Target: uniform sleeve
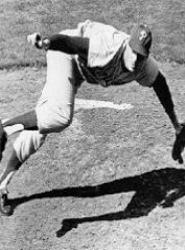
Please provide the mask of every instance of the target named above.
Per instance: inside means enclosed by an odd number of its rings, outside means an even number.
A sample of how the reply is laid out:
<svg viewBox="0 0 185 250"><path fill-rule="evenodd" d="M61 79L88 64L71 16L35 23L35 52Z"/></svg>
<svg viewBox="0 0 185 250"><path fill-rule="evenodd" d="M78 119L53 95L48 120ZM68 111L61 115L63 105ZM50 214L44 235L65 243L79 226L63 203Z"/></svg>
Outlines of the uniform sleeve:
<svg viewBox="0 0 185 250"><path fill-rule="evenodd" d="M176 130L179 130L179 126L180 126L177 116L174 109L174 104L172 99L171 92L167 84L166 79L159 71L159 73L157 77L152 86L158 98L164 109L168 115L173 125Z"/></svg>
<svg viewBox="0 0 185 250"><path fill-rule="evenodd" d="M151 57L149 56L145 62L142 68L137 70L139 71L137 72L136 73L136 80L140 85L148 87L152 87L153 84L156 79L159 72L158 66L156 61Z"/></svg>
<svg viewBox="0 0 185 250"><path fill-rule="evenodd" d="M62 34L57 34L55 35L51 35L53 36L49 37L49 42L48 49L51 50L60 51L69 54L73 54L71 55L77 54L87 59L88 52L89 46L89 39L76 36L70 36Z"/></svg>

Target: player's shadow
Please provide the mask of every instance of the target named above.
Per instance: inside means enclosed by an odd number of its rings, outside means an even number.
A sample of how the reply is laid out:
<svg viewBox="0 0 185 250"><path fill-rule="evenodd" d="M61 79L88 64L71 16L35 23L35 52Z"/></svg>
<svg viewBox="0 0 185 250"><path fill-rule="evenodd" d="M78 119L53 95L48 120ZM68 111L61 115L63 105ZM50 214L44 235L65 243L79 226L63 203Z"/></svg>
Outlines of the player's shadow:
<svg viewBox="0 0 185 250"><path fill-rule="evenodd" d="M162 169L156 170L132 177L128 177L120 179L110 182L94 186L74 187L67 188L63 189L56 189L46 192L18 198L10 200L10 204L15 208L19 205L34 199L51 198L62 197L66 197L70 196L83 198L96 197L125 192L135 191L135 192L131 200L125 209L122 211L105 214L98 216L94 216L79 218L70 218L63 220L61 229L57 231L57 237L61 237L66 233L80 224L87 222L102 221L106 220L107 221L119 220L149 215L147 214L158 205L161 205L163 207L172 207L175 201L185 195L185 169L165 168L167 169Z"/></svg>

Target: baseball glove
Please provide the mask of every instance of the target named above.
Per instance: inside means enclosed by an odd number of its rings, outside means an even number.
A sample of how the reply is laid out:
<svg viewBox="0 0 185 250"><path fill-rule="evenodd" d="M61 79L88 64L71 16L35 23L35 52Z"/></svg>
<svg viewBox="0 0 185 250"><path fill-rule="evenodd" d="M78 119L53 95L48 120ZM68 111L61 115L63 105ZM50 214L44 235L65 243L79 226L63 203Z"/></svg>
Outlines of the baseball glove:
<svg viewBox="0 0 185 250"><path fill-rule="evenodd" d="M182 128L179 134L176 135L176 138L173 146L172 153L172 157L174 160L179 162L179 164L183 164L183 160L182 155L181 155L185 147L185 124L182 124Z"/></svg>

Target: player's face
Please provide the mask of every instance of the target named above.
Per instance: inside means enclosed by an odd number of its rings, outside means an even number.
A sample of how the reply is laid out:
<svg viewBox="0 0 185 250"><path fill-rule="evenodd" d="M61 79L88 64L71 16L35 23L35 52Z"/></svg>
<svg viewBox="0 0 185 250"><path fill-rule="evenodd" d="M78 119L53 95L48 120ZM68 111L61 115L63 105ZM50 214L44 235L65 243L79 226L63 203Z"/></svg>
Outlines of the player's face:
<svg viewBox="0 0 185 250"><path fill-rule="evenodd" d="M129 71L133 72L135 68L137 59L137 53L134 52L129 45L130 44L127 44L124 52L124 62L125 66Z"/></svg>

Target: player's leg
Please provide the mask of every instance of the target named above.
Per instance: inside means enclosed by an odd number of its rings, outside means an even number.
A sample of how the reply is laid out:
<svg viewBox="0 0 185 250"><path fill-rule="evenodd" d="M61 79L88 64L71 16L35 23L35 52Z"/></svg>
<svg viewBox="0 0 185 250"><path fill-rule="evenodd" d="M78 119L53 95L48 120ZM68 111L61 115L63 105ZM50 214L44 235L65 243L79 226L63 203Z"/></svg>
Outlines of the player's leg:
<svg viewBox="0 0 185 250"><path fill-rule="evenodd" d="M35 110L36 109L34 109L30 111L14 117L9 119L3 120L2 121L2 125L3 127L14 126L16 124L22 124L24 129L27 130L38 130L37 121L37 116Z"/></svg>
<svg viewBox="0 0 185 250"><path fill-rule="evenodd" d="M54 132L60 132L64 129L71 124L73 116L74 104L74 100L77 89L80 85L83 80L79 72L75 61L73 57L64 53L55 51L50 51L50 49L47 53L47 76L46 83L43 90L41 97L37 105L36 110L38 122L38 127L40 132L44 134Z"/></svg>
<svg viewBox="0 0 185 250"><path fill-rule="evenodd" d="M13 144L11 151L10 157L5 168L0 177L0 210L2 214L6 215L10 215L12 212L12 210L10 206L8 206L8 201L7 197L8 191L8 185L13 177L14 175L23 163L34 153L39 149L44 142L45 140L46 135L40 134L38 130L24 130L18 136Z"/></svg>
<svg viewBox="0 0 185 250"><path fill-rule="evenodd" d="M8 120L4 122L4 130L8 135L8 129L16 125L19 125L19 129L27 129L26 131L23 131L17 139L14 144L10 158L6 167L0 178L0 209L3 214L7 215L11 214L11 207L7 207L7 187L13 176L25 160L32 154L37 151L42 144L45 138L45 134L53 132L59 132L69 126L72 120L73 115L74 99L76 89L80 84L82 80L75 63L73 59L68 57L62 53L56 52L47 55L48 62L47 75L47 81L42 94L35 111L32 111ZM39 130L29 131L28 129L37 129Z"/></svg>
<svg viewBox="0 0 185 250"><path fill-rule="evenodd" d="M7 139L7 129L12 130L22 130L24 129L29 130L38 129L42 133L48 133L62 131L65 127L69 126L72 120L73 112L74 100L74 96L77 91L77 89L81 84L83 80L76 63L73 57L61 52L48 51L47 56L47 76L46 83L39 101L37 105L36 110L32 110L28 112L23 114L0 122L0 160L1 160ZM10 126L14 126L14 128L9 128Z"/></svg>
<svg viewBox="0 0 185 250"><path fill-rule="evenodd" d="M45 139L45 135L40 134L38 129L36 112L37 111L33 110L23 114L9 119L3 120L0 127L0 131L1 159L3 150L4 151L8 136L16 132L22 131L16 140L13 146L10 151L10 156L6 166L3 172L0 177L0 210L1 214L6 215L11 215L13 211L12 212L12 207L8 205L7 191L7 187L12 178L19 168L28 157L39 149Z"/></svg>
<svg viewBox="0 0 185 250"><path fill-rule="evenodd" d="M37 122L36 111L34 110L28 112L12 118L0 121L0 162L2 158L2 154L5 148L8 136L9 135L15 132L16 132L20 131L24 129L29 130L38 130Z"/></svg>

